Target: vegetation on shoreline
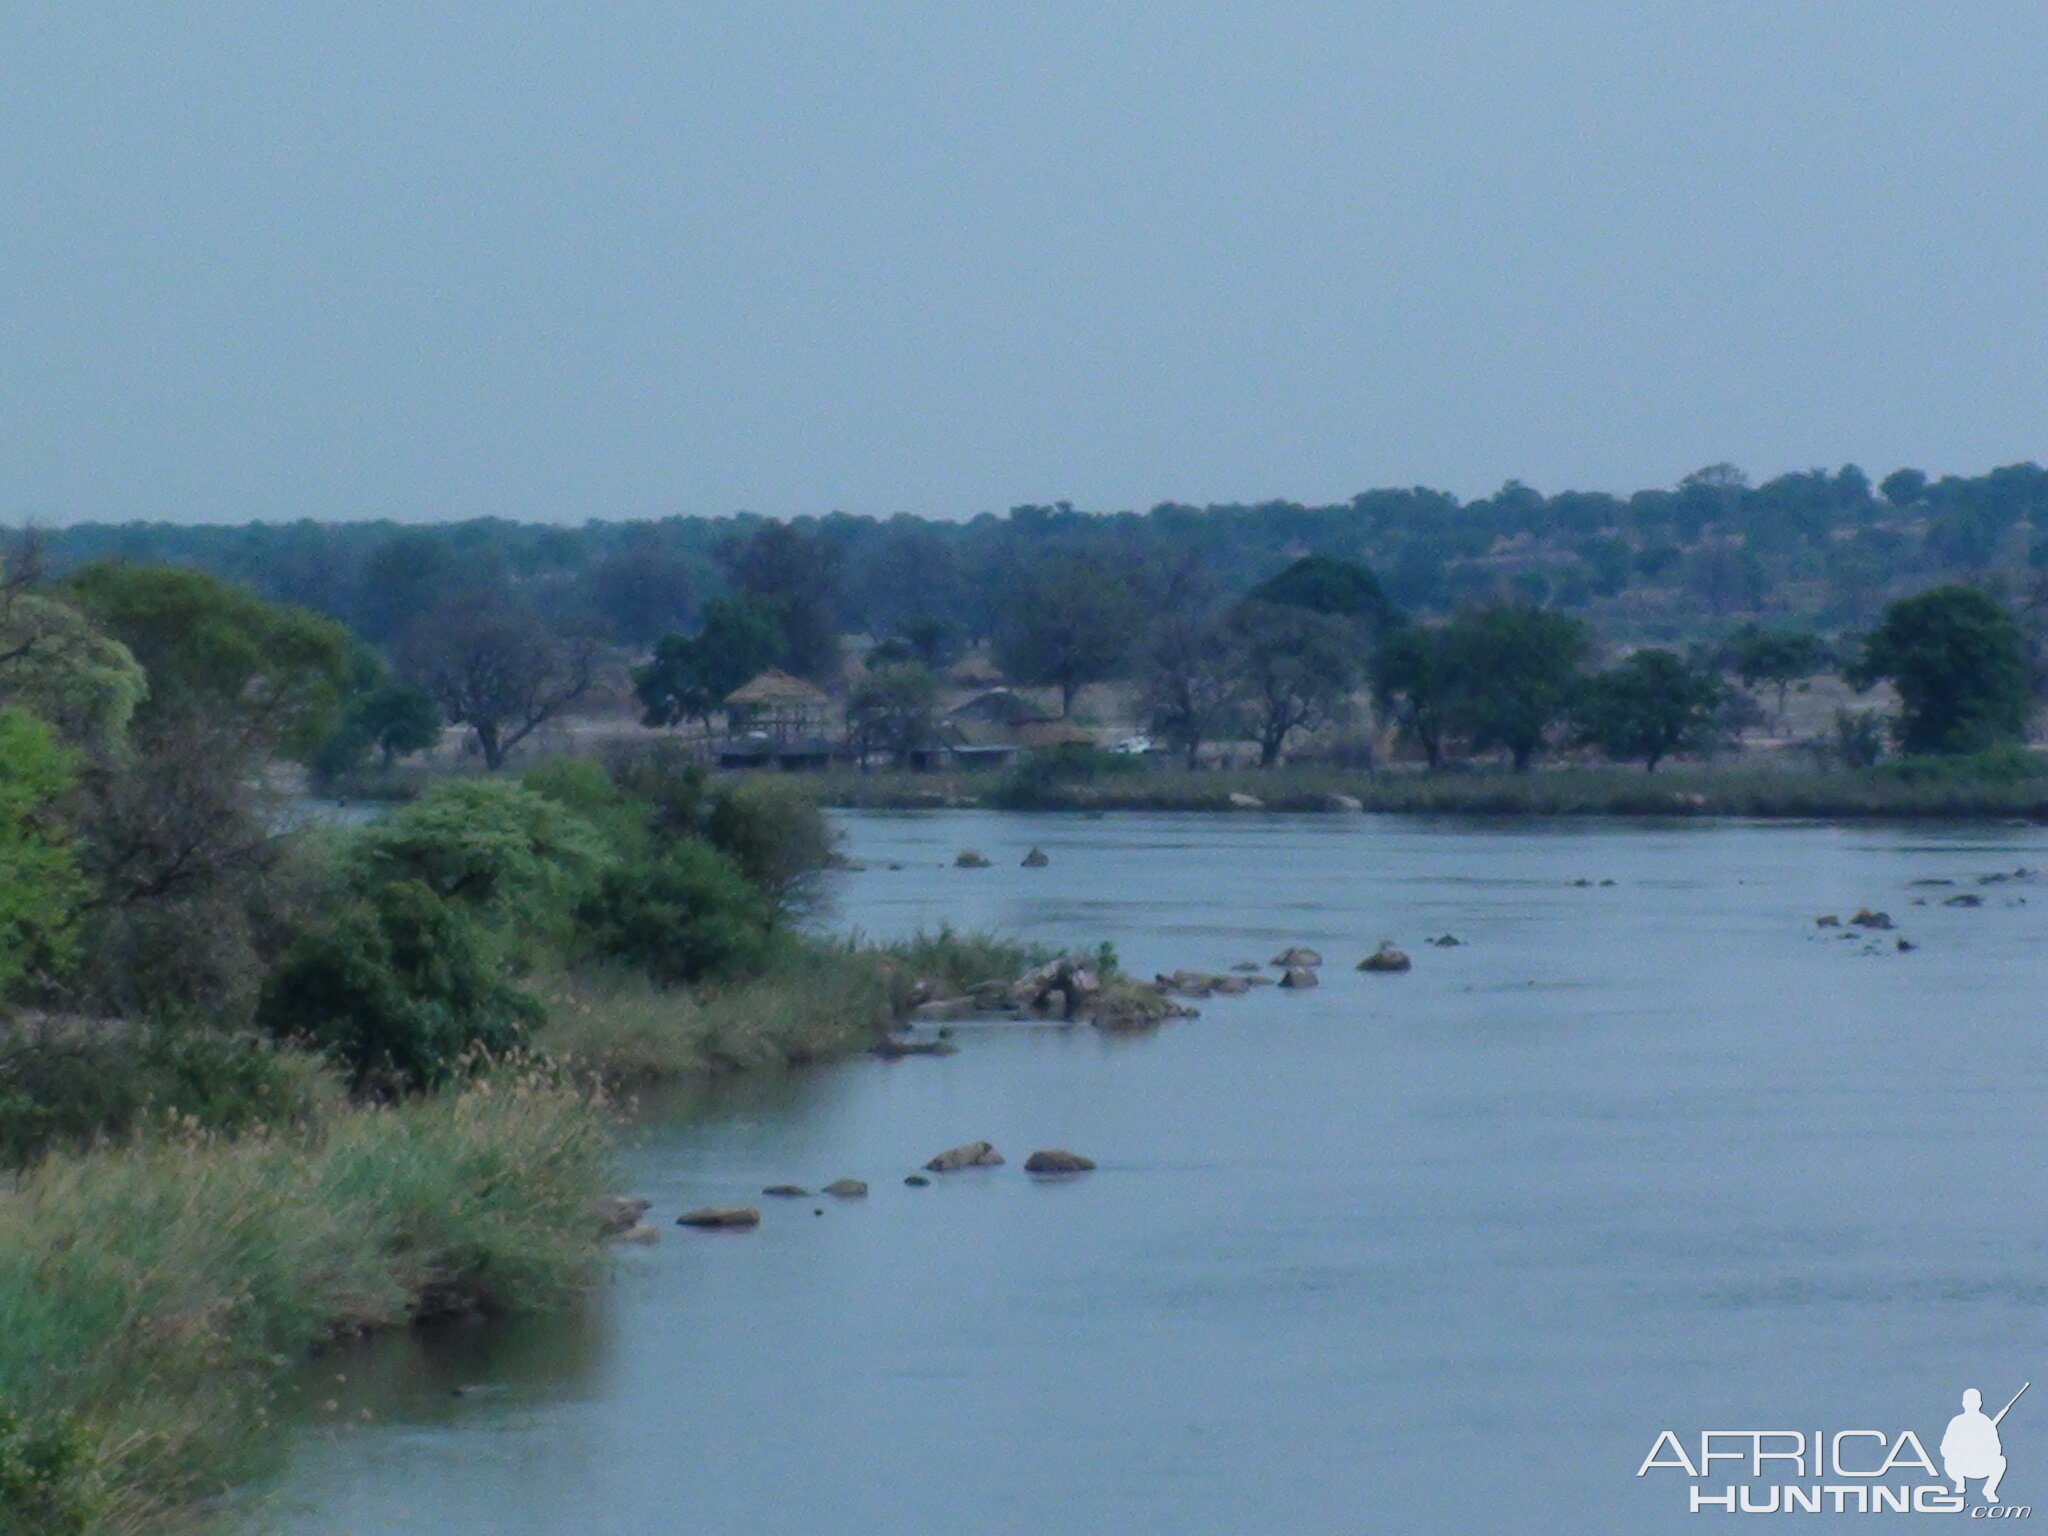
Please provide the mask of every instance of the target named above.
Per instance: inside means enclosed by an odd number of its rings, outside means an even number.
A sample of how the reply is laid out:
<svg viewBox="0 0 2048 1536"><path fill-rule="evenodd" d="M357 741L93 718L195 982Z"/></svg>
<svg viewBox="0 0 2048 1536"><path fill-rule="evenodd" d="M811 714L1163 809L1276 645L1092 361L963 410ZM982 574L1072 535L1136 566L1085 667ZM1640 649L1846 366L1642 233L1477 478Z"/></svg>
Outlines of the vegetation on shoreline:
<svg viewBox="0 0 2048 1536"><path fill-rule="evenodd" d="M1373 772L1302 766L1269 771L1121 774L1035 785L1020 804L1014 780L999 774L835 774L812 781L822 804L844 808L909 810L972 806L1060 811L1350 812L1397 814L1499 816L1724 816L1809 819L1998 817L2048 820L2048 763L2028 754L2000 753L1960 759L1901 759L1869 769L1808 770L1684 765L1651 775L1615 767L1559 768L1526 774Z"/></svg>

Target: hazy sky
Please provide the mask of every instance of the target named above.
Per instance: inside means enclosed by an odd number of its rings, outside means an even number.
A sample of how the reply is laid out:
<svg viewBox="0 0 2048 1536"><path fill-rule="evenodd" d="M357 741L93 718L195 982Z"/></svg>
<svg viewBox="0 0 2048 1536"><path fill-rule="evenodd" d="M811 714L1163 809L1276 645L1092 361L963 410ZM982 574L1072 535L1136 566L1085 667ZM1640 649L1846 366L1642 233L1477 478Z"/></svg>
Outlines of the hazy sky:
<svg viewBox="0 0 2048 1536"><path fill-rule="evenodd" d="M1420 483L1480 495L1514 475L1546 491L1664 484L1718 459L1763 475L1824 464L1969 472L2048 453L2048 7L2039 0L1614 0L1194 3L513 4L7 3L0 7L0 518L609 517L733 511L967 514L1033 500L1137 508L1162 500L1339 499L1368 486Z"/></svg>

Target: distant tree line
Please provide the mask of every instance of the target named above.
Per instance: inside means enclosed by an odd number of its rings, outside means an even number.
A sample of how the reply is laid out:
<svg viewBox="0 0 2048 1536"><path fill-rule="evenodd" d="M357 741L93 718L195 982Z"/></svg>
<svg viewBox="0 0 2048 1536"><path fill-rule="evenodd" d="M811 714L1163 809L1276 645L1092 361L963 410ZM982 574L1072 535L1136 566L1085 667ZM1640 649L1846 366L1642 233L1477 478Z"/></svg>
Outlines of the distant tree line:
<svg viewBox="0 0 2048 1536"><path fill-rule="evenodd" d="M343 622L372 645L388 649L435 612L480 590L507 595L551 627L645 654L666 635L695 633L712 599L750 594L776 606L794 670L813 676L829 665L832 636L848 632L942 648L946 634L977 643L993 637L1016 604L1021 572L1061 564L1117 572L1155 604L1195 573L1224 598L1239 598L1308 552L1368 566L1403 611L1432 616L1499 599L1577 614L1615 638L1670 644L1715 637L1750 619L1835 630L1868 626L1887 602L1947 579L1996 579L2021 593L2048 568L2048 470L2027 462L1964 478L1899 469L1875 484L1855 466L1782 475L1755 486L1730 465L1710 466L1663 490L1541 493L1516 481L1474 501L1423 488L1370 490L1338 504L1160 505L1146 512L1088 513L1062 503L955 521L837 514L778 522L753 515L556 526L483 519L427 526L372 522L189 527L168 524L84 525L48 531L45 554L58 573L104 559L194 566Z"/></svg>

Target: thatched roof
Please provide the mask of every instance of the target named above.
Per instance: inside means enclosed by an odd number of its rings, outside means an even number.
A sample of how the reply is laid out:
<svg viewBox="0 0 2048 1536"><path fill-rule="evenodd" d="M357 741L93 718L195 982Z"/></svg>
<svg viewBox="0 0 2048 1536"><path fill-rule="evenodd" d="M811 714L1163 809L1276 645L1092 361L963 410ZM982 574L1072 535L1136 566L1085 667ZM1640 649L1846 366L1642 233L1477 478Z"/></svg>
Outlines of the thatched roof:
<svg viewBox="0 0 2048 1536"><path fill-rule="evenodd" d="M981 693L950 710L947 718L956 721L975 721L1012 726L1044 721L1051 718L1044 711L1008 688L996 688Z"/></svg>
<svg viewBox="0 0 2048 1536"><path fill-rule="evenodd" d="M771 666L726 697L725 705L827 708L830 704L829 696L813 684Z"/></svg>

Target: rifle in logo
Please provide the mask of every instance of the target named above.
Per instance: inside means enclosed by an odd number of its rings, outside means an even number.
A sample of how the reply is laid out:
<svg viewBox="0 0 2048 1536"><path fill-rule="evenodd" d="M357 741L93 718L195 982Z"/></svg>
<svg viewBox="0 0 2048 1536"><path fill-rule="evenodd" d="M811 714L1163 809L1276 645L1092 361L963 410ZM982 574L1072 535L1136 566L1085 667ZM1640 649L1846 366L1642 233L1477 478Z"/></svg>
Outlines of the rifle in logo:
<svg viewBox="0 0 2048 1536"><path fill-rule="evenodd" d="M1983 1479L1982 1495L1987 1504L1999 1503L1997 1489L2008 1467L1997 1426L2031 1385L2028 1381L1994 1418L1981 1414L1982 1395L1976 1388L1965 1390L1961 1400L1964 1412L1952 1418L1939 1446L1944 1469L1958 1495L1966 1493L1966 1480Z"/></svg>

